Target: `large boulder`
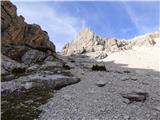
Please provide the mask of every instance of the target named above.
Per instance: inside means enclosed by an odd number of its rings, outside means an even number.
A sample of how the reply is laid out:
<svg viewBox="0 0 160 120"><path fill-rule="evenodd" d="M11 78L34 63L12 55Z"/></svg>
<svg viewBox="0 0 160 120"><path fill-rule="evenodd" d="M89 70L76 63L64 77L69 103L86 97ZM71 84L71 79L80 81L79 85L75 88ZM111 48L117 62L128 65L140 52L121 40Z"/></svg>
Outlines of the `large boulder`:
<svg viewBox="0 0 160 120"><path fill-rule="evenodd" d="M43 52L36 50L28 50L22 57L22 62L26 64L36 63L44 61L44 60L47 56L47 54Z"/></svg>

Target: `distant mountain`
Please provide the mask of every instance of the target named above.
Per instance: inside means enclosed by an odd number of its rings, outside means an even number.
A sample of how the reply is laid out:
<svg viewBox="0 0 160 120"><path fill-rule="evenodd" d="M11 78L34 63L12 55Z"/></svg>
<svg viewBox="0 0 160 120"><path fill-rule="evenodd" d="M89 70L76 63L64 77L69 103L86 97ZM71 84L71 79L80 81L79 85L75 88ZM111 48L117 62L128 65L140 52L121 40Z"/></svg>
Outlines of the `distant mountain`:
<svg viewBox="0 0 160 120"><path fill-rule="evenodd" d="M130 40L121 40L113 38L103 38L96 35L93 31L88 28L86 28L82 30L71 43L66 44L63 49L62 52L63 55L78 54L89 52L103 51L110 52L115 52L117 51L129 49L133 47L134 46L152 46L156 44L156 41L159 37L160 39L160 32L156 32L148 34L141 36L136 37Z"/></svg>

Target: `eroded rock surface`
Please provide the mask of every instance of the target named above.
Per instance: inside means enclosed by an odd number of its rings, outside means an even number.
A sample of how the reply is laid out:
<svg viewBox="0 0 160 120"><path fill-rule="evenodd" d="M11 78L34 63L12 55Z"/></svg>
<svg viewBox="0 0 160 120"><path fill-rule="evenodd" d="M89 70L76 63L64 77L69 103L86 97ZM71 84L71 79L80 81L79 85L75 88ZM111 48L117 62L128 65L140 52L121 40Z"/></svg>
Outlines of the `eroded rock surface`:
<svg viewBox="0 0 160 120"><path fill-rule="evenodd" d="M9 1L2 1L1 4L2 13L1 17L2 23L2 31L1 35L2 39L1 38L2 49L2 53L7 56L13 59L20 61L22 56L29 50L32 49L36 49L42 51L44 51L46 55L51 54L53 54L55 51L55 47L54 45L49 39L47 32L43 31L39 25L33 24L28 24L24 21L24 17L22 16L17 16L16 10L17 10L16 6L14 5Z"/></svg>

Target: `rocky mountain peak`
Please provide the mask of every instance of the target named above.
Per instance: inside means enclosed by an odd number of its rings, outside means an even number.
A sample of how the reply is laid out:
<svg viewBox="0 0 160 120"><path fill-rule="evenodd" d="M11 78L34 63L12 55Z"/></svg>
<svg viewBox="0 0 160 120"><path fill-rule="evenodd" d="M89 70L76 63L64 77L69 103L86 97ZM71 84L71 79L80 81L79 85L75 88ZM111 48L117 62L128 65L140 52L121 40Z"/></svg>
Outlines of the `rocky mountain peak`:
<svg viewBox="0 0 160 120"><path fill-rule="evenodd" d="M105 50L109 50L113 48L113 47L117 48L121 43L122 42L116 42L118 41L114 38L103 38L96 35L96 33L94 33L90 28L87 28L83 29L81 32L80 31L72 42L65 45L62 51L62 54L65 55L76 54L88 52L101 51Z"/></svg>
<svg viewBox="0 0 160 120"><path fill-rule="evenodd" d="M82 33L87 33L94 32L88 27L84 28L79 32Z"/></svg>
<svg viewBox="0 0 160 120"><path fill-rule="evenodd" d="M96 34L89 28L85 28L81 30L77 35L72 42L65 45L63 49L62 53L64 53L64 56L66 54L79 53L84 52L88 46L92 46L95 42L98 36L96 36Z"/></svg>
<svg viewBox="0 0 160 120"><path fill-rule="evenodd" d="M89 28L85 28L81 30L77 35L74 40L75 42L79 41L83 42L86 41L90 41L88 40L93 39L94 35L95 36L97 35Z"/></svg>
<svg viewBox="0 0 160 120"><path fill-rule="evenodd" d="M90 52L104 51L105 52L116 52L122 50L130 49L134 46L153 46L157 43L158 43L157 41L160 37L160 32L155 32L139 36L132 38L134 39L126 40L121 40L114 38L103 38L96 35L96 33L92 32L93 31L89 28L85 28L80 32L78 34L73 41L65 45L65 46L62 51L62 54L65 55L76 54Z"/></svg>

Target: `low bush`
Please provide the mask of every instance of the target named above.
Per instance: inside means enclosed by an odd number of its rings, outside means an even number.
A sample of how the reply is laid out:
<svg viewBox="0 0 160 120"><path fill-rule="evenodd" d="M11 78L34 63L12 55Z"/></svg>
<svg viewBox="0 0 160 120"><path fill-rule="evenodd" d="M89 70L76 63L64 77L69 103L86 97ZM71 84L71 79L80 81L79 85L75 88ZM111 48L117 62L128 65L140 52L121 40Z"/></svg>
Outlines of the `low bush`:
<svg viewBox="0 0 160 120"><path fill-rule="evenodd" d="M15 75L25 74L24 73L26 72L26 68L16 68L12 69L11 73Z"/></svg>
<svg viewBox="0 0 160 120"><path fill-rule="evenodd" d="M98 64L94 65L93 64L92 69L94 71L106 71L106 67L103 65L96 65Z"/></svg>

